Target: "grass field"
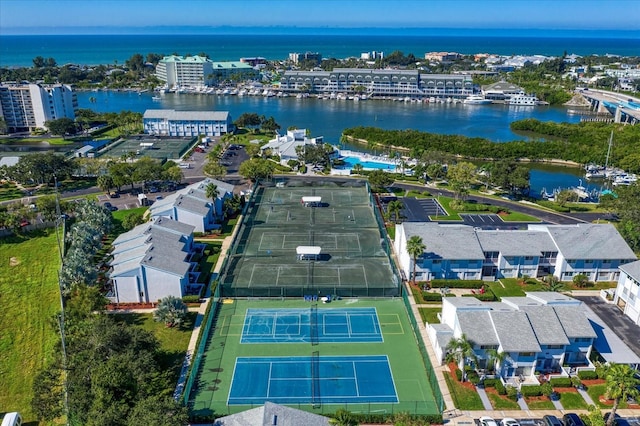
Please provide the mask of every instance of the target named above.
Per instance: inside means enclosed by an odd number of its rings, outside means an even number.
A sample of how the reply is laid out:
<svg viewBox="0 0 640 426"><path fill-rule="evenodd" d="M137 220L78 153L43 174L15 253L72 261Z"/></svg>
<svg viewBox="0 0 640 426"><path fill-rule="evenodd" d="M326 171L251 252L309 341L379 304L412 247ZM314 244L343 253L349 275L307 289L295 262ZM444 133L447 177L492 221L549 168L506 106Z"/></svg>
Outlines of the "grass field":
<svg viewBox="0 0 640 426"><path fill-rule="evenodd" d="M490 400L492 405L495 410L520 410L520 406L517 402L502 396L498 395L494 393L487 393L487 395Z"/></svg>
<svg viewBox="0 0 640 426"><path fill-rule="evenodd" d="M541 399L543 400L538 400L526 402L530 410L555 410L555 407L552 401L547 399Z"/></svg>
<svg viewBox="0 0 640 426"><path fill-rule="evenodd" d="M400 403L395 404L369 403L344 405L326 404L315 410L309 405L300 404L299 408L318 413L332 413L339 408L346 408L353 412L387 413L404 411L414 414L437 414L438 412L421 357L415 343L415 339L402 299L378 300L342 300L318 305L318 312L326 308L375 307L380 322L384 343L320 343L314 346L308 343L271 344L267 343L241 344L240 339L245 313L248 308L311 308L310 302L287 300L254 301L237 300L222 304L196 380L197 384L190 395L190 405L195 415L206 416L242 411L252 407L240 405L227 406L227 399L234 371L236 357L250 356L310 356L312 352L318 351L320 356L387 355Z"/></svg>
<svg viewBox="0 0 640 426"><path fill-rule="evenodd" d="M437 314L441 312L442 308L440 307L436 307L438 308L419 308L420 315L423 322L427 322L431 324L436 324L440 323L440 321L437 316Z"/></svg>
<svg viewBox="0 0 640 426"><path fill-rule="evenodd" d="M0 405L0 412L20 411L27 421L35 420L30 405L34 375L51 359L55 344L58 340L57 329L52 327L52 319L59 310L60 306L57 279L57 270L59 266L58 250L55 233L51 230L32 235L31 239L15 238L3 238L0 242L0 257L2 264L0 271L0 300L2 304L0 311Z"/></svg>
<svg viewBox="0 0 640 426"><path fill-rule="evenodd" d="M456 408L463 410L483 410L484 407L480 398L476 391L463 386L448 374L445 374L445 378Z"/></svg>
<svg viewBox="0 0 640 426"><path fill-rule="evenodd" d="M565 409L569 410L582 409L587 409L588 405L584 399L579 393L570 392L560 393L561 397L561 403Z"/></svg>

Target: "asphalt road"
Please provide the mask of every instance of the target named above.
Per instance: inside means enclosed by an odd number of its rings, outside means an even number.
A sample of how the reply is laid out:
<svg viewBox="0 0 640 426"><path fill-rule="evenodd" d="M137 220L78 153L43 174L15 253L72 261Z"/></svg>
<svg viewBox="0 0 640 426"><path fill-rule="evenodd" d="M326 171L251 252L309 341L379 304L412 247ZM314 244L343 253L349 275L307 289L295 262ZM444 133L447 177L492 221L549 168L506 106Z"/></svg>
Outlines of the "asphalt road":
<svg viewBox="0 0 640 426"><path fill-rule="evenodd" d="M591 309L634 353L640 357L640 332L637 325L628 317L615 305L605 303L602 299L597 296L573 296L587 304Z"/></svg>
<svg viewBox="0 0 640 426"><path fill-rule="evenodd" d="M507 208L512 211L525 214L536 217L544 222L552 224L567 224L586 223L596 219L602 216L602 214L565 214L543 210L520 203L504 199L498 199L493 198L474 195L467 197L468 200L480 203L486 203L497 206ZM407 190L419 188L423 191L428 192L433 196L443 195L449 197L453 197L453 192L444 189L427 187L421 185L401 183L394 183L393 187L401 188ZM593 215L593 219L589 218Z"/></svg>

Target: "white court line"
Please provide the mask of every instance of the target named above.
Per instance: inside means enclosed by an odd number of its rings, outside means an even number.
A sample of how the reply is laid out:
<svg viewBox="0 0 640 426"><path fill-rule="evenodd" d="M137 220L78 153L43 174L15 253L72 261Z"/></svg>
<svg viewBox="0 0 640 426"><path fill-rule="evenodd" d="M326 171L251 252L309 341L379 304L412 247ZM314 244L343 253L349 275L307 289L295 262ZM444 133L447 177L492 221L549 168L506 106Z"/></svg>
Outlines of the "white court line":
<svg viewBox="0 0 640 426"><path fill-rule="evenodd" d="M270 393L270 389L272 370L273 362L270 362L269 365L269 370L268 383L267 387L266 398L268 398Z"/></svg>
<svg viewBox="0 0 640 426"><path fill-rule="evenodd" d="M260 238L260 242L258 248L259 252L262 248L263 239L265 234L263 233Z"/></svg>
<svg viewBox="0 0 640 426"><path fill-rule="evenodd" d="M359 251L362 252L362 249L359 238L359 235L355 234L357 235L355 235Z"/></svg>
<svg viewBox="0 0 640 426"><path fill-rule="evenodd" d="M358 397L360 396L359 392L357 374L356 372L355 361L352 361L353 377L355 378L353 378L356 391L356 397Z"/></svg>
<svg viewBox="0 0 640 426"><path fill-rule="evenodd" d="M279 283L279 279L281 268L282 267L278 267L277 270L277 274L275 282L276 285L280 284Z"/></svg>

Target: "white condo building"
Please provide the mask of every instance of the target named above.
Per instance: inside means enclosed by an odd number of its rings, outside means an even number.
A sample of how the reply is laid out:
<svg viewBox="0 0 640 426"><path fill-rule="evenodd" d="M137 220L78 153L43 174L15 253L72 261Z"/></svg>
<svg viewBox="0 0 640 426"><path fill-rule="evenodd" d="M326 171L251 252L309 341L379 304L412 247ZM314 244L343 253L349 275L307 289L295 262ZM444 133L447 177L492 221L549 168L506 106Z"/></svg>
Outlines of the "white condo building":
<svg viewBox="0 0 640 426"><path fill-rule="evenodd" d="M632 319L634 323L640 326L640 261L636 261L620 267L621 274L615 291L614 302L625 314Z"/></svg>
<svg viewBox="0 0 640 426"><path fill-rule="evenodd" d="M160 60L156 68L156 77L166 83L168 88L185 87L193 87L209 85L213 74L213 64L209 59L199 56L191 56L185 57L172 55L167 56Z"/></svg>
<svg viewBox="0 0 640 426"><path fill-rule="evenodd" d="M45 122L52 120L63 118L75 119L75 111L78 107L76 97L70 86L64 85L18 84L1 84L0 89L0 114L4 119L10 133L33 130L37 128L46 128Z"/></svg>
<svg viewBox="0 0 640 426"><path fill-rule="evenodd" d="M233 131L234 127L229 112L217 111L179 111L162 109L154 110L146 110L143 116L143 127L146 134L162 136L187 137L192 137L201 135L208 136L219 136Z"/></svg>

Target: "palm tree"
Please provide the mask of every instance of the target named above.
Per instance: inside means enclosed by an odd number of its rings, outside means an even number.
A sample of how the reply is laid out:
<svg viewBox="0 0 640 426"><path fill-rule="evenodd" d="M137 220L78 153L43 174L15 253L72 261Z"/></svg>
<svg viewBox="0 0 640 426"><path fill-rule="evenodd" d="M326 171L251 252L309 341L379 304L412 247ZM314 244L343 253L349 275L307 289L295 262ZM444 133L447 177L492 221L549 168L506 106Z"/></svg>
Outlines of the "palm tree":
<svg viewBox="0 0 640 426"><path fill-rule="evenodd" d="M555 276L551 274L550 274L543 278L543 282L545 283L545 288L547 291L558 292L564 289L564 286L562 282Z"/></svg>
<svg viewBox="0 0 640 426"><path fill-rule="evenodd" d="M398 200L396 200L388 203L387 210L389 217L393 216L395 224L396 222L397 224L399 217L400 219L400 211L402 210L403 206L402 202Z"/></svg>
<svg viewBox="0 0 640 426"><path fill-rule="evenodd" d="M640 393L637 386L640 386L640 379L635 377L636 371L626 364L613 364L608 369L606 376L606 396L610 399L614 399L614 403L607 419L607 426L614 426L616 411L621 400L625 400L629 397L638 397Z"/></svg>
<svg viewBox="0 0 640 426"><path fill-rule="evenodd" d="M164 323L168 327L180 326L183 323L188 311L187 307L181 299L174 296L168 296L162 299L161 299L156 309L153 314L155 321Z"/></svg>
<svg viewBox="0 0 640 426"><path fill-rule="evenodd" d="M352 173L355 174L362 174L363 170L363 166L359 163L357 163L353 165L352 169Z"/></svg>
<svg viewBox="0 0 640 426"><path fill-rule="evenodd" d="M473 349L474 344L464 333L458 338L454 338L450 340L446 347L448 352L447 357L447 361L456 361L460 370L463 371L467 360L471 360L476 366L478 362L477 356Z"/></svg>
<svg viewBox="0 0 640 426"><path fill-rule="evenodd" d="M487 370L497 370L497 365L502 365L503 361L507 358L507 352L501 351L501 352L496 349L491 348L486 351L487 357Z"/></svg>
<svg viewBox="0 0 640 426"><path fill-rule="evenodd" d="M217 189L217 185L212 182L209 182L205 187L205 193L206 197L211 199L212 201L214 216L217 214L216 211L216 200L220 194L220 192L218 188Z"/></svg>
<svg viewBox="0 0 640 426"><path fill-rule="evenodd" d="M407 242L406 248L407 252L413 259L412 278L414 285L416 280L416 268L417 258L423 254L426 246L423 242L421 237L417 236L411 236Z"/></svg>
<svg viewBox="0 0 640 426"><path fill-rule="evenodd" d="M357 423L353 416L349 411L342 409L338 409L335 414L334 417L329 420L329 423L336 426L357 426Z"/></svg>

